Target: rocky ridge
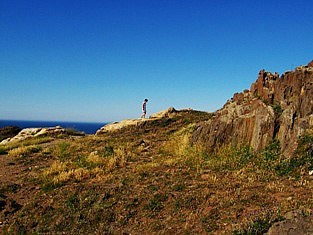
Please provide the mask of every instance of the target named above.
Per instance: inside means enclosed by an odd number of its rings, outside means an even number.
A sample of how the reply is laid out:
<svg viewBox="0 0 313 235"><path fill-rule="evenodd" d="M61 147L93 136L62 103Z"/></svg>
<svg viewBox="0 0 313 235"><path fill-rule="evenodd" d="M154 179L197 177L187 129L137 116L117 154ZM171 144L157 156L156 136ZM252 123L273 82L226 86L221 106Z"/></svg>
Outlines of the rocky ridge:
<svg viewBox="0 0 313 235"><path fill-rule="evenodd" d="M122 129L130 127L142 127L153 122L154 121L162 119L171 118L172 118L178 115L182 115L185 112L191 111L191 109L176 110L175 108L171 107L166 110L157 113L152 115L148 118L142 119L143 118L137 119L129 119L118 122L109 123L101 128L96 132L96 135L101 135L101 134L113 132L122 130Z"/></svg>
<svg viewBox="0 0 313 235"><path fill-rule="evenodd" d="M247 143L257 150L262 150L274 137L280 141L283 153L287 156L291 156L295 149L299 137L307 132L312 131L313 127L313 61L306 66L299 66L293 71L287 71L281 76L277 73L264 72L264 69L259 72L258 79L251 86L250 90L246 90L240 93L236 93L221 109L216 112L213 118L200 124L197 129L193 134L192 141L195 143L200 143L204 145L208 148L212 148L224 144L228 144Z"/></svg>

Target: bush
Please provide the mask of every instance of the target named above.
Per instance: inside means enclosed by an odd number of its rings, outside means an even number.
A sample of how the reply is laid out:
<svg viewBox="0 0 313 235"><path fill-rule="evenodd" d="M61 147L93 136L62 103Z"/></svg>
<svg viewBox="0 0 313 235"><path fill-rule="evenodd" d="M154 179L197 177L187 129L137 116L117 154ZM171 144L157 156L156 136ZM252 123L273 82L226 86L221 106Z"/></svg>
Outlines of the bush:
<svg viewBox="0 0 313 235"><path fill-rule="evenodd" d="M298 156L299 157L303 159L303 162L307 164L309 170L313 170L313 136L311 135L305 135L300 138L297 150L296 152Z"/></svg>
<svg viewBox="0 0 313 235"><path fill-rule="evenodd" d="M283 110L281 106L279 104L275 103L273 106L273 111L274 109L275 114L280 115L282 114Z"/></svg>
<svg viewBox="0 0 313 235"><path fill-rule="evenodd" d="M86 134L83 132L79 131L74 128L67 128L65 129L67 134L69 135L78 136L83 136Z"/></svg>
<svg viewBox="0 0 313 235"><path fill-rule="evenodd" d="M266 147L262 153L264 160L268 161L272 161L276 160L280 157L281 153L281 148L279 140L275 139L274 139L270 141L270 142Z"/></svg>
<svg viewBox="0 0 313 235"><path fill-rule="evenodd" d="M295 156L290 159L286 159L281 161L275 166L275 170L278 175L280 176L284 176L292 174L298 169L303 166L307 166L308 170L312 170L313 168L313 136L308 135L304 135L304 136L300 138L296 152Z"/></svg>

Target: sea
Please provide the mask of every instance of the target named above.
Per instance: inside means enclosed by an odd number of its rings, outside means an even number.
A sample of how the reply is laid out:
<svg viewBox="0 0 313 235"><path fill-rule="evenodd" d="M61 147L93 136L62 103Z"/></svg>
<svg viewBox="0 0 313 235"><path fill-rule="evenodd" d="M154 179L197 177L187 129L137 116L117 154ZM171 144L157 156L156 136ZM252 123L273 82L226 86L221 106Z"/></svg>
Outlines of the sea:
<svg viewBox="0 0 313 235"><path fill-rule="evenodd" d="M16 126L22 129L26 128L41 127L51 127L60 126L64 128L72 128L76 130L81 131L87 134L95 134L97 130L98 130L103 126L107 124L108 123L102 122L104 123L83 122L74 122L54 121L40 121L10 120L0 120L0 128L7 126Z"/></svg>

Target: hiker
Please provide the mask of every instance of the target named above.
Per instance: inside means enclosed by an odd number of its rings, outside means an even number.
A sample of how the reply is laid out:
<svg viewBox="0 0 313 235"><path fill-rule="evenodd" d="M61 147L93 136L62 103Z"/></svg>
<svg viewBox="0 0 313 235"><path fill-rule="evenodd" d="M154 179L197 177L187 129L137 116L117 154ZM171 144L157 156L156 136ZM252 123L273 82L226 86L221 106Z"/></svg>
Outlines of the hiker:
<svg viewBox="0 0 313 235"><path fill-rule="evenodd" d="M146 114L146 105L148 101L148 99L145 99L142 105L142 113L141 118L145 118Z"/></svg>

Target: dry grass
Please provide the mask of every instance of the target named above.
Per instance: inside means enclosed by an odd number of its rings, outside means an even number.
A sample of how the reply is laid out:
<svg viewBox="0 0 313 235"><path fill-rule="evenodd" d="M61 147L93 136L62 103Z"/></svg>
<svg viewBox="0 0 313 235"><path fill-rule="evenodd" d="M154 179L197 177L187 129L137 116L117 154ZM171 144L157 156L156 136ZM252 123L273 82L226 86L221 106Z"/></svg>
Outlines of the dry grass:
<svg viewBox="0 0 313 235"><path fill-rule="evenodd" d="M30 232L39 233L45 231L61 232L70 231L74 234L90 234L95 232L101 234L232 234L234 230L239 234L248 234L243 231L264 230L281 215L288 211L299 209L313 208L312 192L313 188L312 179L308 174L307 168L312 158L310 154L310 137L305 140L301 150L304 154L287 161L280 153L278 143L274 141L262 152L256 152L245 144L223 146L210 152L199 146L191 145L189 139L194 125L180 128L186 124L176 127L183 120L178 120L174 123L166 120L154 129L150 126L104 136L86 136L79 139L64 141L44 151L55 162L39 173L42 180L44 191L50 185L50 190L38 193L36 201L17 216L16 229L26 227Z"/></svg>
<svg viewBox="0 0 313 235"><path fill-rule="evenodd" d="M113 146L107 143L103 146L103 142L98 145L93 143L93 148L89 149L85 147L87 142L90 147L91 143L99 141L99 138L90 137L92 138L87 137L82 142L63 142L58 144L52 152L53 157L57 160L46 170L44 172L42 176L45 183L49 182L55 184L64 183L70 181L79 182L83 180L94 180L96 179L100 181L107 177L107 175L114 171L114 170L124 168L133 155L130 144Z"/></svg>
<svg viewBox="0 0 313 235"><path fill-rule="evenodd" d="M31 145L29 146L24 146L18 147L13 149L8 152L8 156L13 157L26 157L33 153L39 152L41 149L42 148L36 145Z"/></svg>
<svg viewBox="0 0 313 235"><path fill-rule="evenodd" d="M205 153L204 149L200 146L191 146L190 141L191 133L195 125L189 125L188 127L184 128L177 132L173 134L170 138L165 144L162 149L163 155L163 159L161 159L162 164L166 166L178 166L189 167L190 169L194 169L199 173L205 164Z"/></svg>
<svg viewBox="0 0 313 235"><path fill-rule="evenodd" d="M52 137L33 137L35 138L31 138L21 141L17 141L10 143L7 144L3 146L6 151L9 151L16 148L28 146L33 145L38 145L44 143L50 142L54 140L54 138Z"/></svg>

